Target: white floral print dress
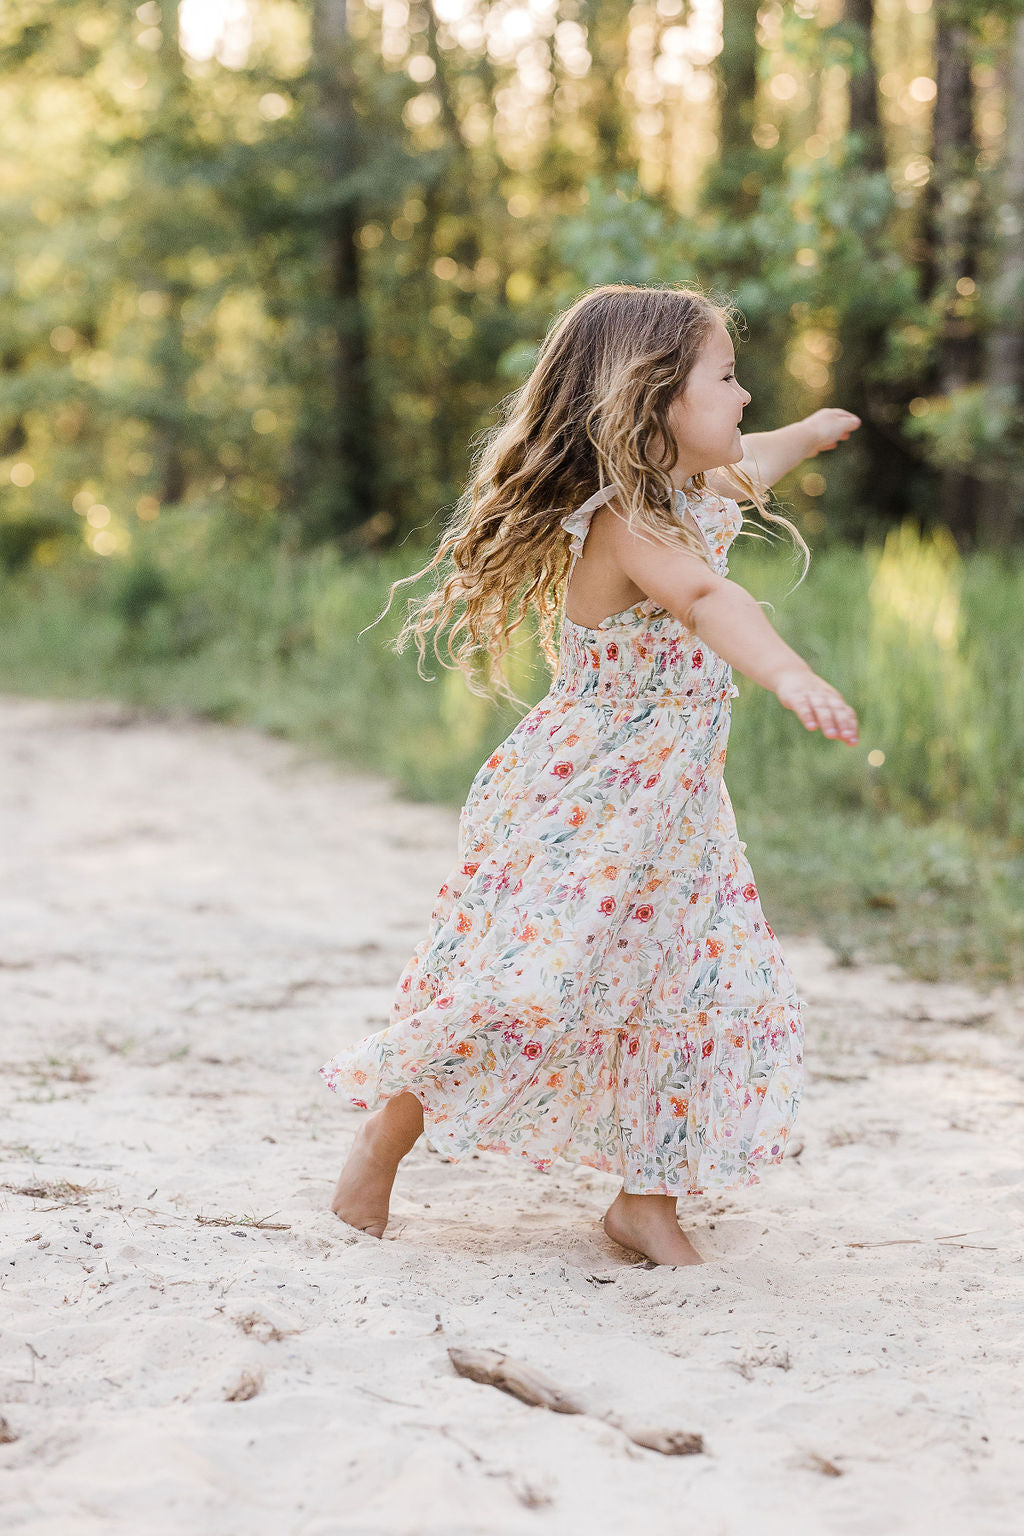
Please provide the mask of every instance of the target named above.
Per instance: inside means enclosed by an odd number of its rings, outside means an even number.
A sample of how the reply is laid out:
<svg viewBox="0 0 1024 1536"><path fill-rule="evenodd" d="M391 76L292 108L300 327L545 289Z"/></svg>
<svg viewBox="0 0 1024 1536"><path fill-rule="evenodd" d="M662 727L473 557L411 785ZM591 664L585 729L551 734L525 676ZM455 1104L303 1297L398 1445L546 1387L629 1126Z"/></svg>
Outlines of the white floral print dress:
<svg viewBox="0 0 1024 1536"><path fill-rule="evenodd" d="M563 616L557 676L548 691L476 772L460 817L457 859L436 897L428 928L397 981L389 1025L341 1052L319 1069L329 1087L364 1109L411 1090L423 1105L425 1139L454 1160L478 1148L517 1154L544 1171L558 1158L619 1174L627 1192L695 1195L757 1183L760 1168L781 1162L801 1098L803 1032L800 1000L775 935L766 921L723 777L734 687L730 667L677 618L648 598L588 629ZM736 502L708 492L693 500L678 492L677 512L689 509L721 575L743 516ZM613 493L606 487L562 521L578 556L595 507Z"/></svg>

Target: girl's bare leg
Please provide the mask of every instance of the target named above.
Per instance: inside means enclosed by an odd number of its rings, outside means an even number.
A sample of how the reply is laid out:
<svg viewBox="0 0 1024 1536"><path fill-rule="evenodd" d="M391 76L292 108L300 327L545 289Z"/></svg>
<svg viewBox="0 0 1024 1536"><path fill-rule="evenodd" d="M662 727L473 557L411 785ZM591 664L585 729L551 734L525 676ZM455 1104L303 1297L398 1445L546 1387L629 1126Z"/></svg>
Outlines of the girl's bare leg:
<svg viewBox="0 0 1024 1536"><path fill-rule="evenodd" d="M331 1203L331 1209L344 1222L375 1237L381 1238L388 1222L390 1194L400 1161L410 1151L423 1129L422 1105L413 1093L405 1092L388 1101L359 1127L340 1175Z"/></svg>
<svg viewBox="0 0 1024 1536"><path fill-rule="evenodd" d="M603 1225L607 1235L622 1246L643 1254L658 1265L687 1265L705 1262L679 1227L676 1217L676 1196L648 1194L630 1194L621 1190L604 1216Z"/></svg>

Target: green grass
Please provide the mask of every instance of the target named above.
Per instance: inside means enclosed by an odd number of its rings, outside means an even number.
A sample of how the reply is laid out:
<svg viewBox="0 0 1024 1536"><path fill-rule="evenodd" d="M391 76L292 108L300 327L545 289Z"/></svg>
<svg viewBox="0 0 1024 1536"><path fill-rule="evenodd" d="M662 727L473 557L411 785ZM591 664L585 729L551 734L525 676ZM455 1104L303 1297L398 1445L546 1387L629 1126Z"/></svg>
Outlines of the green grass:
<svg viewBox="0 0 1024 1536"><path fill-rule="evenodd" d="M1024 806L1018 791L1024 767L1024 575L1010 562L985 553L962 561L944 536L922 538L910 524L890 534L884 549L835 548L814 558L805 582L786 596L797 575L786 545L739 539L730 573L764 601L777 628L857 708L861 730L856 749L808 731L772 697L739 675L726 777L769 921L784 932L816 932L842 957L897 960L916 976L992 982L1019 978L1024 970L1024 917L1019 896L1024 872ZM83 555L23 568L0 591L0 687L50 698L113 697L159 711L174 710L247 725L296 740L342 762L388 775L411 798L459 805L480 762L513 726L520 712L479 699L428 655L429 682L417 676L415 649L397 657L389 648L411 589L401 589L386 620L359 636L384 605L389 581L422 565L426 555L407 547L384 558L345 563L329 547L302 553L238 541L214 514L178 508L138 531L126 560ZM551 679L529 636L511 659L512 686L530 703L543 696Z"/></svg>

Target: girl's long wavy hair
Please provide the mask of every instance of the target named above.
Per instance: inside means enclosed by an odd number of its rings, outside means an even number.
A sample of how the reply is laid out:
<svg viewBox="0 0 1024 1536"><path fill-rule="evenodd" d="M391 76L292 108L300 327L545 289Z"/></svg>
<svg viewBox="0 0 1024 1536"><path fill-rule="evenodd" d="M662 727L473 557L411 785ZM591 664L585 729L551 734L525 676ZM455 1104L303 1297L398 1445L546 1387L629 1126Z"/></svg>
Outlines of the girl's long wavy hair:
<svg viewBox="0 0 1024 1536"><path fill-rule="evenodd" d="M556 627L564 599L570 560L569 536L559 521L598 488L613 483L630 529L641 529L656 540L681 544L708 562L708 552L699 535L678 517L670 471L677 461L677 447L666 415L674 398L682 391L718 317L732 333L736 311L689 287L606 284L582 294L551 323L528 380L499 403L499 422L473 439L472 474L429 562L418 571L391 584L387 603L374 625L388 613L396 590L445 565L430 593L409 601L409 615L391 645L400 654L411 638L417 644L419 675L431 631L433 653L444 667L461 669L472 692L483 697L501 696L522 707L501 666L512 635L534 609L540 646L553 674L558 662ZM793 522L767 509L758 487L733 464L727 474L765 521L785 526L804 553L803 579L809 564L809 549ZM704 472L689 482L695 493L708 489ZM437 638L450 623L443 656Z"/></svg>

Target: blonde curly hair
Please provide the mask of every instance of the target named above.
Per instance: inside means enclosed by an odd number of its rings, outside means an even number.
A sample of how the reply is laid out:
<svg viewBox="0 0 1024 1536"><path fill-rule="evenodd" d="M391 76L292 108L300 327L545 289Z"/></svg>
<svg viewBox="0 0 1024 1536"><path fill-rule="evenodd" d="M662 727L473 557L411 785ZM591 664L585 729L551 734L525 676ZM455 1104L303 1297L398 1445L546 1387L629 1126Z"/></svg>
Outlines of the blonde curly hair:
<svg viewBox="0 0 1024 1536"><path fill-rule="evenodd" d="M570 561L569 536L559 521L596 489L614 483L630 528L642 529L657 540L682 544L707 562L708 550L696 532L678 518L670 472L678 453L666 413L685 383L718 318L733 332L735 310L690 287L604 284L579 296L551 323L528 379L499 404L500 420L473 439L472 474L430 560L420 570L391 584L387 604L373 624L387 615L397 589L447 564L430 593L409 601L408 618L391 644L397 654L415 640L421 677L428 635L437 660L448 669L461 668L470 691L485 698L498 694L520 707L501 666L512 636L533 609L543 654L553 674L558 664L557 628ZM801 581L809 566L809 549L791 521L767 509L760 489L733 464L727 474L766 521L786 527L805 555ZM704 472L689 482L697 493L708 489ZM438 648L438 638L448 625L447 659Z"/></svg>

